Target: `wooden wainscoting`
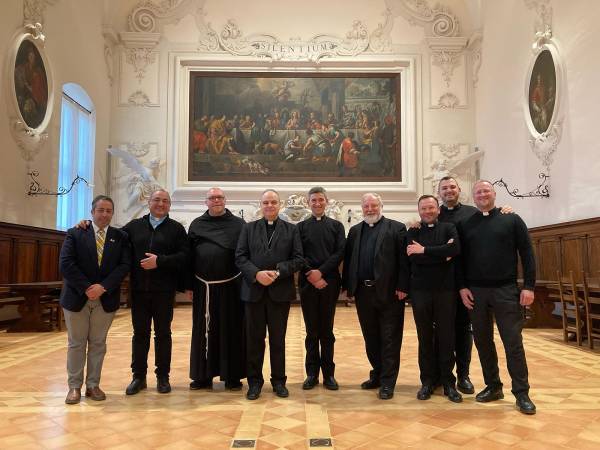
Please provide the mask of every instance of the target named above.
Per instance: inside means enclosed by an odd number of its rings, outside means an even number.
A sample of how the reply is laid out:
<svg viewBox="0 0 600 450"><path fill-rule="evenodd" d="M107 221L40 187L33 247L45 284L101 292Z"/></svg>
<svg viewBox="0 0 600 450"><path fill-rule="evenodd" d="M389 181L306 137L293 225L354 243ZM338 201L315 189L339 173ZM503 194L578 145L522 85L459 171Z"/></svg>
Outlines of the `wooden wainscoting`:
<svg viewBox="0 0 600 450"><path fill-rule="evenodd" d="M572 270L576 275L583 270L587 273L596 273L600 271L600 218L587 219L556 224L532 228L529 230L536 257L537 278L541 280L556 280L556 270L560 270L564 274L568 274Z"/></svg>
<svg viewBox="0 0 600 450"><path fill-rule="evenodd" d="M59 256L61 247L65 237L65 232L29 226L0 222L0 283L19 283L43 281L53 281L62 279L59 270Z"/></svg>

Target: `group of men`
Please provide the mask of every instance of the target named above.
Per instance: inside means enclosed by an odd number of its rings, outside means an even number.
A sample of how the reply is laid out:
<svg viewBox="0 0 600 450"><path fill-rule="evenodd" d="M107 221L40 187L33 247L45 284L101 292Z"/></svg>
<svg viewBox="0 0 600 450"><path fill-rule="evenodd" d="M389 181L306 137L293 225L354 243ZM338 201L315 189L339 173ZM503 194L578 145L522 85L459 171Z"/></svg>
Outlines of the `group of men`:
<svg viewBox="0 0 600 450"><path fill-rule="evenodd" d="M132 381L125 391L130 396L145 388L151 322L154 321L157 391L170 392L171 330L175 291L185 289L193 300L193 323L190 365L191 390L211 388L214 377L220 377L228 390L241 390L243 377L248 379L247 399L254 400L261 396L266 335L268 330L272 390L278 397L286 397L285 340L290 304L296 297L294 276L297 272L301 303L306 329L306 378L301 388L308 390L319 384L320 373L326 390L340 388L335 378L333 322L339 291L354 299L371 371L361 389L377 389L380 400L392 399L399 372L406 298L411 300L419 342L419 363L422 386L416 398L426 401L439 384L450 401L462 402L461 393L475 393L469 375L472 340L471 327L480 356L486 388L476 396L476 401L487 402L503 398L493 334L494 315L502 339L519 411L533 415L535 407L528 396L527 368L521 335L523 307L532 303L536 269L526 226L517 214L502 214L495 206L495 192L490 182L478 181L472 189L476 208L458 203L460 189L454 179L447 177L440 181L438 193L444 204L440 207L435 196L423 195L417 203L421 222L407 230L403 223L383 217L383 200L376 192L362 195L363 220L351 228L346 240L343 224L325 215L328 200L326 190L316 186L307 193L312 216L295 226L279 218L281 200L276 190L264 190L259 203L263 218L247 223L227 210L225 193L219 187L208 190L206 197L207 212L193 221L187 235L181 225L168 217L170 198L165 190L154 191L149 202L150 213L118 230L109 226L114 204L107 196L96 197L92 206L92 227L85 221L69 231L61 255L61 269L66 279L60 302L66 311L69 345L67 364L70 388L65 403L79 403L87 348L86 396L98 401L106 398L99 385L107 332L118 305L119 284L130 270L133 330ZM520 292L517 283L517 253L523 264L524 288ZM456 361L458 385L452 371Z"/></svg>

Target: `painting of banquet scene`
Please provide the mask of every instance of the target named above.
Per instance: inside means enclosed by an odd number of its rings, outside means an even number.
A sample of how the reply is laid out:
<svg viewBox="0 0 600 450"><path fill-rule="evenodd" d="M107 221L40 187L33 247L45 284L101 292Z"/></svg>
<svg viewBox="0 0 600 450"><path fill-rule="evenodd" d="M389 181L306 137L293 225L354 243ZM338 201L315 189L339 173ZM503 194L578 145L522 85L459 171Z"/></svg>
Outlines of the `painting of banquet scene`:
<svg viewBox="0 0 600 450"><path fill-rule="evenodd" d="M399 74L380 74L364 76L360 74L296 75L286 74L260 75L255 73L233 74L192 72L190 83L189 181L209 180L254 181L267 180L299 181L306 180L339 181L400 181L400 85Z"/></svg>

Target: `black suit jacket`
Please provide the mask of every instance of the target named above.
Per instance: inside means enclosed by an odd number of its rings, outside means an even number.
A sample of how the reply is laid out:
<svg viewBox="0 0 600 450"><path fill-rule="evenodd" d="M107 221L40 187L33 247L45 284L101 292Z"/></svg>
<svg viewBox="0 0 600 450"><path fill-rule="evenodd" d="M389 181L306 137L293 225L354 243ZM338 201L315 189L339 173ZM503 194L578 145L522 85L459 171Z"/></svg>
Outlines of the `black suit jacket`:
<svg viewBox="0 0 600 450"><path fill-rule="evenodd" d="M399 290L407 293L409 280L408 261L405 250L406 228L402 223L382 217L375 248L374 266L375 288L378 300L383 303L396 300L395 291ZM346 244L342 284L343 289L347 290L347 295L353 297L358 287L359 281L358 277L359 255L363 222L355 225L350 229Z"/></svg>
<svg viewBox="0 0 600 450"><path fill-rule="evenodd" d="M60 297L60 304L67 310L77 312L81 310L88 299L85 292L90 285L99 283L107 290L100 298L104 311L109 312L117 310L120 304L120 284L129 271L131 263L131 254L129 240L127 234L115 228L109 226L106 231L105 244L100 268L98 264L94 227L90 225L87 229L79 228L69 228L61 250L59 264L64 280L63 286Z"/></svg>
<svg viewBox="0 0 600 450"><path fill-rule="evenodd" d="M267 288L270 298L275 301L290 302L296 298L295 284L293 275L303 267L304 261L300 236L296 226L280 219L276 221L275 229L269 247L267 238L266 223L264 218L245 224L240 235L236 251L236 264L242 273L243 277L241 292L242 300L248 302L258 302ZM266 287L256 281L256 273L262 270L279 270L280 276L270 285Z"/></svg>

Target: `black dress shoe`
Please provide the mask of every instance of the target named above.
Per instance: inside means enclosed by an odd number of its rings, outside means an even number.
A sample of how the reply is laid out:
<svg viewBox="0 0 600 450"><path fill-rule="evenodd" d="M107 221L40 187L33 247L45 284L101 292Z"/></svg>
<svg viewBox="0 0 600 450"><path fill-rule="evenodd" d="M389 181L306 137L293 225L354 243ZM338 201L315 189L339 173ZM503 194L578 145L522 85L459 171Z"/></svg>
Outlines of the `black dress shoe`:
<svg viewBox="0 0 600 450"><path fill-rule="evenodd" d="M281 383L280 383L273 385L273 392L279 397L285 398L289 396L289 392L285 385Z"/></svg>
<svg viewBox="0 0 600 450"><path fill-rule="evenodd" d="M190 390L211 389L212 389L212 380L193 380L190 384L189 386Z"/></svg>
<svg viewBox="0 0 600 450"><path fill-rule="evenodd" d="M231 391L240 391L242 388L242 382L239 380L227 380L225 383L225 388Z"/></svg>
<svg viewBox="0 0 600 450"><path fill-rule="evenodd" d="M536 407L529 397L527 393L523 393L516 396L516 405L520 412L527 415L531 415L536 414Z"/></svg>
<svg viewBox="0 0 600 450"><path fill-rule="evenodd" d="M313 375L308 375L304 381L302 387L303 390L309 390L314 388L319 382L318 377Z"/></svg>
<svg viewBox="0 0 600 450"><path fill-rule="evenodd" d="M169 382L169 378L167 377L158 377L157 380L157 391L162 394L165 394L171 392L171 386Z"/></svg>
<svg viewBox="0 0 600 450"><path fill-rule="evenodd" d="M443 389L444 391L444 395L448 397L448 398L451 402L458 403L462 402L463 399L461 395L454 387L455 386L445 385Z"/></svg>
<svg viewBox="0 0 600 450"><path fill-rule="evenodd" d="M422 386L419 390L416 396L418 400L426 400L430 399L434 391L434 387L430 385L422 385Z"/></svg>
<svg viewBox="0 0 600 450"><path fill-rule="evenodd" d="M146 378L133 378L133 379L126 389L126 395L134 395L138 393L143 389L147 388Z"/></svg>
<svg viewBox="0 0 600 450"><path fill-rule="evenodd" d="M380 387L381 385L379 381L371 378L362 383L361 385L361 389L375 389Z"/></svg>
<svg viewBox="0 0 600 450"><path fill-rule="evenodd" d="M394 387L388 386L381 386L378 393L378 397L382 400L388 400L393 398L394 394Z"/></svg>
<svg viewBox="0 0 600 450"><path fill-rule="evenodd" d="M250 384L248 390L246 394L246 398L249 400L255 400L259 398L261 391L262 386L259 384Z"/></svg>
<svg viewBox="0 0 600 450"><path fill-rule="evenodd" d="M474 386L470 380L468 376L464 377L462 377L458 379L457 385L457 389L461 392L465 394L473 394L475 391Z"/></svg>
<svg viewBox="0 0 600 450"><path fill-rule="evenodd" d="M476 402L490 402L505 398L504 397L502 389L502 386L487 386L485 389L476 395Z"/></svg>
<svg viewBox="0 0 600 450"><path fill-rule="evenodd" d="M336 380L333 376L326 376L328 377L324 377L323 384L326 389L331 390L338 390L339 388L338 382Z"/></svg>

